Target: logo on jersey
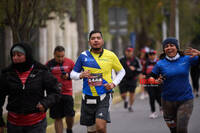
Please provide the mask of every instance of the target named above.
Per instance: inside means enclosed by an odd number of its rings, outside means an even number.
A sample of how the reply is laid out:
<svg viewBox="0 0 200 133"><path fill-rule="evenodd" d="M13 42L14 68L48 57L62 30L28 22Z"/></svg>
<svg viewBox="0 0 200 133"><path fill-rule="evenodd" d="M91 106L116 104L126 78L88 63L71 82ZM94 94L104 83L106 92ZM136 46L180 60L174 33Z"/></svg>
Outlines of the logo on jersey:
<svg viewBox="0 0 200 133"><path fill-rule="evenodd" d="M99 61L109 62L109 60L107 59L99 59Z"/></svg>
<svg viewBox="0 0 200 133"><path fill-rule="evenodd" d="M98 114L98 116L103 117L103 113L102 112Z"/></svg>
<svg viewBox="0 0 200 133"><path fill-rule="evenodd" d="M91 62L96 60L90 58L86 58L85 57L84 62Z"/></svg>

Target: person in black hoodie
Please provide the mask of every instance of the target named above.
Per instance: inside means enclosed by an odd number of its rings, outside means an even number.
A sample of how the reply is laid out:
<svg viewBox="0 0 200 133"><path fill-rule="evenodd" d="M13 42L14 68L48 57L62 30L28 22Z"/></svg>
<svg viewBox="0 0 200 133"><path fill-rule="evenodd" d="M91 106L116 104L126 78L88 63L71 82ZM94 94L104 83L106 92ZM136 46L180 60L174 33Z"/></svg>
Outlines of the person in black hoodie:
<svg viewBox="0 0 200 133"><path fill-rule="evenodd" d="M132 106L134 102L135 97L134 99L135 90L137 85L137 81L139 73L142 71L142 66L139 60L135 55L134 57L134 49L132 47L128 47L125 51L125 55L124 57L120 59L120 61L126 72L126 74L119 85L120 91L121 96L124 101L124 108L128 108L129 113L130 112L133 112L133 110ZM129 101L127 98L127 92L129 92Z"/></svg>
<svg viewBox="0 0 200 133"><path fill-rule="evenodd" d="M2 107L4 103L6 96L8 96L8 102L6 108L8 112L7 121L7 133L45 133L47 125L46 116L46 110L54 104L60 98L57 79L50 73L46 67L33 59L31 48L27 43L22 42L13 45L10 51L11 61L12 61L11 65L6 68L2 70L2 73L0 79L0 133L2 133L5 126L5 123L2 116Z"/></svg>

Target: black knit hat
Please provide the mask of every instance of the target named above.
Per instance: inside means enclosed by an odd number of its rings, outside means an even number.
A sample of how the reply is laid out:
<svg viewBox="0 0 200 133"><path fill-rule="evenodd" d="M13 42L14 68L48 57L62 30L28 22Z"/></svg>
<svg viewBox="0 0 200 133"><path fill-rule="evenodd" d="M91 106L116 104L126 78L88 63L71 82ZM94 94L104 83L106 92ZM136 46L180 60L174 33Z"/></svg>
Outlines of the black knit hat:
<svg viewBox="0 0 200 133"><path fill-rule="evenodd" d="M178 40L176 38L172 37L167 37L169 38L166 38L162 43L164 49L165 45L170 44L174 44L175 45L177 49L179 49Z"/></svg>

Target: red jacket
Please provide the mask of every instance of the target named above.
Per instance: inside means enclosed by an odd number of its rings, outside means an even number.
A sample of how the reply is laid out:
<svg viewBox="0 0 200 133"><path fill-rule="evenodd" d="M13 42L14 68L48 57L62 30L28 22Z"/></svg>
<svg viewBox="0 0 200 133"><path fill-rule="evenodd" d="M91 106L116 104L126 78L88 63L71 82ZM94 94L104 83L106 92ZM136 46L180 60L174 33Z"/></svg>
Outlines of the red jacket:
<svg viewBox="0 0 200 133"><path fill-rule="evenodd" d="M47 66L48 66L51 72L57 79L60 84L59 87L61 87L61 94L66 95L72 95L73 91L72 90L72 80L70 78L66 79L60 78L62 77L62 73L68 73L69 77L70 76L70 72L71 72L74 66L74 62L70 59L68 58L64 58L64 60L62 64L57 63L55 60L56 59L51 59L51 60L47 62Z"/></svg>

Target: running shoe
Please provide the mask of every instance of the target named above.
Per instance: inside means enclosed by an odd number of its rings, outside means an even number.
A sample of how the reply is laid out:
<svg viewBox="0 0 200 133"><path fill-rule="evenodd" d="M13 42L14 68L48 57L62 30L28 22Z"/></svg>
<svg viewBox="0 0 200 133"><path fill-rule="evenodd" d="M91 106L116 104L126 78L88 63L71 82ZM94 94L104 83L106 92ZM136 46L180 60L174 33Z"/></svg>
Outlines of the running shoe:
<svg viewBox="0 0 200 133"><path fill-rule="evenodd" d="M129 106L128 111L130 112L134 112L134 111L131 106L130 108Z"/></svg>
<svg viewBox="0 0 200 133"><path fill-rule="evenodd" d="M157 113L155 112L153 112L153 113L149 115L149 118L154 119L158 117Z"/></svg>
<svg viewBox="0 0 200 133"><path fill-rule="evenodd" d="M144 95L145 100L146 99L150 96L146 93Z"/></svg>
<svg viewBox="0 0 200 133"><path fill-rule="evenodd" d="M140 96L140 99L143 100L145 99L145 94L143 92Z"/></svg>
<svg viewBox="0 0 200 133"><path fill-rule="evenodd" d="M163 110L160 110L160 116L163 116Z"/></svg>
<svg viewBox="0 0 200 133"><path fill-rule="evenodd" d="M124 103L124 108L127 109L128 107L128 102L126 100Z"/></svg>

